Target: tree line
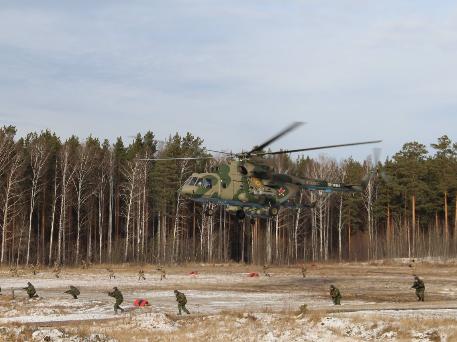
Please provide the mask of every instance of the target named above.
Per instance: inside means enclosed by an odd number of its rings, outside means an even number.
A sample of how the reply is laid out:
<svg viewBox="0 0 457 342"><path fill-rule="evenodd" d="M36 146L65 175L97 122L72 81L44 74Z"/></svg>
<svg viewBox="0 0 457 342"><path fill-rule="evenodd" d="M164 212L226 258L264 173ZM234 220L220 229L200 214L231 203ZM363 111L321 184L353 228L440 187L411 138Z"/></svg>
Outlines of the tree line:
<svg viewBox="0 0 457 342"><path fill-rule="evenodd" d="M454 256L457 251L457 145L444 135L428 148L417 142L406 143L397 154L375 165L370 159L360 162L349 158L339 162L322 156L316 159L301 156L293 160L289 155L275 155L268 159L277 172L358 185L371 170L375 170L375 177L370 178L363 193L334 193L302 191L296 200L303 204L312 204L311 208L281 209L277 217L269 219L257 219L254 225L245 220L240 221L217 206L212 208L215 214L209 217L204 214L210 204L199 204L182 197L178 190L192 172L205 172L226 160L220 159L148 161L150 157L208 157L202 139L191 134L170 136L165 142L157 141L153 133L139 134L126 145L120 137L113 143L90 136L83 141L75 136L63 140L50 131L34 132L17 138L15 127L7 126L0 129L0 261L1 265L22 264L50 264L78 265L83 261L95 263L121 263L242 262L258 264L292 264L313 261L342 260L368 260L399 257Z"/></svg>

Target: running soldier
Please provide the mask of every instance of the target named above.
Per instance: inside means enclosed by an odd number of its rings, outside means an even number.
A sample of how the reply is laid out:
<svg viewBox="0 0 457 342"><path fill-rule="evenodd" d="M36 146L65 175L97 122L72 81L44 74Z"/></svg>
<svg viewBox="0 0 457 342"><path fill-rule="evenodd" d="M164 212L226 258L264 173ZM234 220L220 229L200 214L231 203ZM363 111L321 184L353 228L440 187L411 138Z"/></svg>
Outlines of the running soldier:
<svg viewBox="0 0 457 342"><path fill-rule="evenodd" d="M114 311L116 315L119 308L123 313L124 311L124 309L120 307L120 303L121 305L123 301L123 296L120 290L116 287L114 287L112 292L108 292L108 295L116 299L116 301L114 305Z"/></svg>
<svg viewBox="0 0 457 342"><path fill-rule="evenodd" d="M269 277L271 277L271 275L272 274L268 273L269 266L265 265L263 265L263 270L264 276Z"/></svg>
<svg viewBox="0 0 457 342"><path fill-rule="evenodd" d="M37 298L38 296L34 287L30 282L27 282L28 286L23 288L27 293L29 297L29 299L33 298Z"/></svg>
<svg viewBox="0 0 457 342"><path fill-rule="evenodd" d="M163 267L160 267L156 269L161 273L160 281L163 281L161 280L166 279L166 272L164 268Z"/></svg>
<svg viewBox="0 0 457 342"><path fill-rule="evenodd" d="M302 277L305 278L306 278L306 274L307 270L305 266L302 266L301 270L302 274Z"/></svg>
<svg viewBox="0 0 457 342"><path fill-rule="evenodd" d="M338 288L337 289L334 285L330 285L330 295L332 299L334 305L340 305L341 295L341 294Z"/></svg>
<svg viewBox="0 0 457 342"><path fill-rule="evenodd" d="M185 306L187 303L187 299L185 295L177 290L174 290L174 291L176 298L177 303L178 301L178 315L181 315L181 311L183 311L187 313L187 314L191 314L190 313Z"/></svg>
<svg viewBox="0 0 457 342"><path fill-rule="evenodd" d="M142 269L140 269L138 275L138 280L146 280L144 270Z"/></svg>
<svg viewBox="0 0 457 342"><path fill-rule="evenodd" d="M73 299L78 299L78 295L80 295L80 293L79 289L74 286L70 285L70 289L64 292L65 293L69 294L73 296Z"/></svg>
<svg viewBox="0 0 457 342"><path fill-rule="evenodd" d="M425 285L422 279L421 279L416 275L415 274L414 279L415 280L412 287L410 288L414 288L416 291L416 295L418 299L418 301L424 301L425 293Z"/></svg>
<svg viewBox="0 0 457 342"><path fill-rule="evenodd" d="M55 275L56 278L59 278L60 277L61 269L60 265L56 263L54 265L54 269L53 271Z"/></svg>

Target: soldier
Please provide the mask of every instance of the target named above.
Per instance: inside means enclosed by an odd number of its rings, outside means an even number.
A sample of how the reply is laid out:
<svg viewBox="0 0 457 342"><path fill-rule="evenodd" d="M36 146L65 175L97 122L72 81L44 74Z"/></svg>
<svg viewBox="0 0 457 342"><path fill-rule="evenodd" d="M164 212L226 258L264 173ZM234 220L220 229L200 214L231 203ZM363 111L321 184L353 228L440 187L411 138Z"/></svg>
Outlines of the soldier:
<svg viewBox="0 0 457 342"><path fill-rule="evenodd" d="M340 305L341 295L341 294L338 288L337 289L334 285L330 285L330 295L335 306L336 305Z"/></svg>
<svg viewBox="0 0 457 342"><path fill-rule="evenodd" d="M142 280L140 279L146 280L145 276L144 271L143 269L140 269L138 275L138 280Z"/></svg>
<svg viewBox="0 0 457 342"><path fill-rule="evenodd" d="M107 270L109 273L109 279L111 280L113 278L115 279L116 278L114 272L111 268L107 268Z"/></svg>
<svg viewBox="0 0 457 342"><path fill-rule="evenodd" d="M81 260L81 265L82 269L87 269L88 268L87 264L85 260Z"/></svg>
<svg viewBox="0 0 457 342"><path fill-rule="evenodd" d="M163 267L160 267L156 269L161 273L160 281L163 281L161 280L166 279L166 272L164 268Z"/></svg>
<svg viewBox="0 0 457 342"><path fill-rule="evenodd" d="M264 276L269 277L271 276L268 272L269 267L267 265L263 265L263 270Z"/></svg>
<svg viewBox="0 0 457 342"><path fill-rule="evenodd" d="M305 266L303 266L301 267L302 277L305 278L306 278L306 274L307 270Z"/></svg>
<svg viewBox="0 0 457 342"><path fill-rule="evenodd" d="M23 288L27 293L30 299L33 298L37 298L38 296L34 287L30 282L27 282L28 286Z"/></svg>
<svg viewBox="0 0 457 342"><path fill-rule="evenodd" d="M120 307L120 305L123 301L123 296L120 290L116 287L114 287L112 292L109 292L108 295L115 298L116 300L115 304L114 305L114 311L116 315L119 308L123 313L124 311L124 309Z"/></svg>
<svg viewBox="0 0 457 342"><path fill-rule="evenodd" d="M418 301L424 301L425 291L425 285L422 279L421 279L416 275L415 274L414 279L415 280L412 287L410 288L414 288L416 291L416 295L418 299Z"/></svg>
<svg viewBox="0 0 457 342"><path fill-rule="evenodd" d="M16 267L10 267L10 270L9 270L12 277L18 277L18 272Z"/></svg>
<svg viewBox="0 0 457 342"><path fill-rule="evenodd" d="M80 293L79 289L74 286L70 285L70 289L64 292L65 293L69 294L73 296L73 299L78 299L78 295L80 295Z"/></svg>
<svg viewBox="0 0 457 342"><path fill-rule="evenodd" d="M36 275L37 273L36 265L32 264L31 266L33 275Z"/></svg>
<svg viewBox="0 0 457 342"><path fill-rule="evenodd" d="M185 295L177 290L174 290L175 296L176 296L176 300L178 303L178 311L179 311L178 315L181 315L181 310L182 310L188 314L190 314L190 312L186 309L185 305L187 304L187 300Z"/></svg>
<svg viewBox="0 0 457 342"><path fill-rule="evenodd" d="M53 271L55 275L56 278L59 278L60 277L61 269L60 264L59 266L56 262L54 265L54 269Z"/></svg>

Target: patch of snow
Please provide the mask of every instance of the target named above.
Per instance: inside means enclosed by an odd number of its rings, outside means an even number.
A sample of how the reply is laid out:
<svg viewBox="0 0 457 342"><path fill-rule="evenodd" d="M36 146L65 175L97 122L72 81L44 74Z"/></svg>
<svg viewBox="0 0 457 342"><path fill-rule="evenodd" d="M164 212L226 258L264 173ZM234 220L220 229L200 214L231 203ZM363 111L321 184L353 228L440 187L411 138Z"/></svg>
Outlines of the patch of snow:
<svg viewBox="0 0 457 342"><path fill-rule="evenodd" d="M148 330L153 330L153 331L157 330L164 331L173 331L177 330L180 326L178 323L170 319L166 314L160 313L147 313L145 314L137 315L133 317L132 321L137 327Z"/></svg>
<svg viewBox="0 0 457 342"><path fill-rule="evenodd" d="M64 336L63 332L57 329L42 329L36 331L32 333L32 339L35 341L41 341L52 342L61 340Z"/></svg>

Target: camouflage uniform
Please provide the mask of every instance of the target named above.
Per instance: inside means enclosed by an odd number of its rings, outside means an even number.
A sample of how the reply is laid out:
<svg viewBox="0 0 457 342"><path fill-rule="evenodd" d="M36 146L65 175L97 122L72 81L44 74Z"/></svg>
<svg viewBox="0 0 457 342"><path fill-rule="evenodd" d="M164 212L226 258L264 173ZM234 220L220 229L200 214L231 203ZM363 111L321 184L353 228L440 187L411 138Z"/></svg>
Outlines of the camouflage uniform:
<svg viewBox="0 0 457 342"><path fill-rule="evenodd" d="M185 305L187 304L187 300L185 295L177 290L174 290L175 296L176 296L176 300L178 303L178 311L179 311L178 315L181 315L181 311L183 311L187 313L188 314L190 314L190 312L186 309Z"/></svg>
<svg viewBox="0 0 457 342"><path fill-rule="evenodd" d="M421 279L417 276L414 277L415 280L412 287L410 288L414 288L416 291L416 296L418 297L418 301L424 301L425 293L425 285L422 279Z"/></svg>
<svg viewBox="0 0 457 342"><path fill-rule="evenodd" d="M87 264L85 260L81 260L81 263L82 269L87 269L88 268Z"/></svg>
<svg viewBox="0 0 457 342"><path fill-rule="evenodd" d="M15 277L18 277L18 272L16 267L10 267L10 271L9 269L11 276Z"/></svg>
<svg viewBox="0 0 457 342"><path fill-rule="evenodd" d="M79 289L71 285L70 284L70 289L64 292L65 293L69 294L73 296L73 299L78 299L78 295L80 295L80 293Z"/></svg>
<svg viewBox="0 0 457 342"><path fill-rule="evenodd" d="M111 280L113 278L115 279L116 278L113 270L109 268L105 269L109 272L109 279Z"/></svg>
<svg viewBox="0 0 457 342"><path fill-rule="evenodd" d="M156 269L161 273L160 281L161 280L166 279L166 272L164 268L160 267Z"/></svg>
<svg viewBox="0 0 457 342"><path fill-rule="evenodd" d="M138 280L142 280L140 279L146 280L144 272L145 271L141 269L138 274Z"/></svg>
<svg viewBox="0 0 457 342"><path fill-rule="evenodd" d="M330 288L330 295L335 306L336 305L340 305L341 295L341 294L338 288L337 288L333 285L331 285Z"/></svg>
<svg viewBox="0 0 457 342"><path fill-rule="evenodd" d="M123 296L120 290L116 287L114 287L112 292L109 292L108 295L115 298L116 300L115 304L114 305L114 313L115 311L116 315L119 308L123 313L124 311L124 309L120 307L120 305L123 301Z"/></svg>
<svg viewBox="0 0 457 342"><path fill-rule="evenodd" d="M307 271L306 267L303 266L301 269L303 279L304 278L306 277L306 273Z"/></svg>
<svg viewBox="0 0 457 342"><path fill-rule="evenodd" d="M60 265L58 265L57 262L54 266L54 270L53 271L55 275L56 278L59 278L60 277L61 269Z"/></svg>
<svg viewBox="0 0 457 342"><path fill-rule="evenodd" d="M27 293L29 297L30 298L34 298L38 297L38 296L34 287L30 282L27 282L28 286L23 288Z"/></svg>
<svg viewBox="0 0 457 342"><path fill-rule="evenodd" d="M31 267L33 275L36 275L37 273L36 266L32 264Z"/></svg>
<svg viewBox="0 0 457 342"><path fill-rule="evenodd" d="M264 276L269 277L271 276L268 272L269 267L266 265L264 265L263 268Z"/></svg>

